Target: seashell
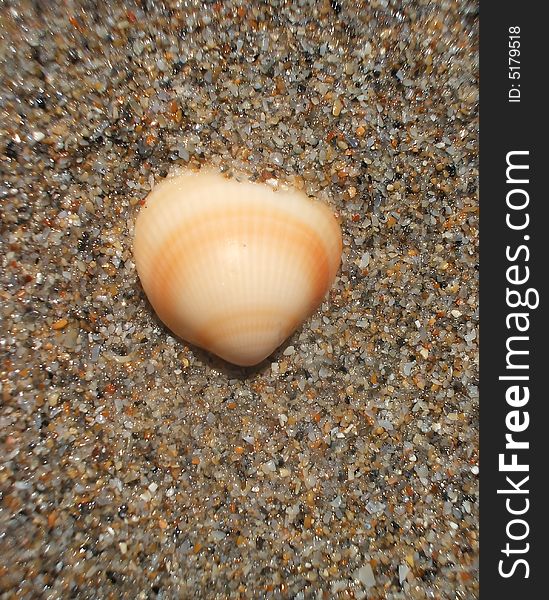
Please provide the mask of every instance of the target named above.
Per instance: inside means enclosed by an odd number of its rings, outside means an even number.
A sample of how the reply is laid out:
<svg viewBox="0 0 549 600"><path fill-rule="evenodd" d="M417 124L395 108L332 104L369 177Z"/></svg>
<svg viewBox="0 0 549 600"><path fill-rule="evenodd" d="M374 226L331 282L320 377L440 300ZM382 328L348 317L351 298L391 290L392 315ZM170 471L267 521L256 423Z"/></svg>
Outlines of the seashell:
<svg viewBox="0 0 549 600"><path fill-rule="evenodd" d="M295 190L275 191L267 185L226 179L221 174L204 170L198 173L188 172L155 185L138 216L135 227L134 250L136 266L144 291L159 317L173 332L188 342L212 352L230 362L243 366L255 365L271 354L318 306L334 280L341 260L342 242L339 225L328 207Z"/></svg>

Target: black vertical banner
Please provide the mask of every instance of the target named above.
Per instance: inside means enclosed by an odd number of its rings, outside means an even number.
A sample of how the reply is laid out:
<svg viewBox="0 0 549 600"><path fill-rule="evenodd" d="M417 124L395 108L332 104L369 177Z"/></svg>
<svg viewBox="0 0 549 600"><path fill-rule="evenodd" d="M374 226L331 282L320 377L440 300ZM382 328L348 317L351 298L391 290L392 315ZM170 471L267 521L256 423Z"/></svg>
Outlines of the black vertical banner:
<svg viewBox="0 0 549 600"><path fill-rule="evenodd" d="M481 457L480 590L484 599L549 598L547 555L547 475L546 458L549 453L549 423L545 417L547 392L543 383L549 369L547 310L549 295L547 290L549 230L547 226L547 186L543 185L549 175L548 151L546 43L548 36L540 3L504 1L482 4L480 35L480 133L481 261L480 265L481 347Z"/></svg>

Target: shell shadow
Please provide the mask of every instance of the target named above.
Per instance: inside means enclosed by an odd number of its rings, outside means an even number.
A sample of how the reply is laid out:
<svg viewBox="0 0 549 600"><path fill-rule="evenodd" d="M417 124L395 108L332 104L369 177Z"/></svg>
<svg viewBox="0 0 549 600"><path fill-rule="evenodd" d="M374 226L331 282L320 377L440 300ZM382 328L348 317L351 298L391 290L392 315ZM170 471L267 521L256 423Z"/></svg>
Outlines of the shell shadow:
<svg viewBox="0 0 549 600"><path fill-rule="evenodd" d="M268 357L256 365L248 367L238 366L226 361L212 353L188 342L179 337L164 324L157 314L147 297L138 278L137 279L137 294L140 301L142 301L145 308L157 326L167 334L189 347L195 356L203 365L220 372L229 379L237 379L241 381L245 381L259 374L268 367L272 361L268 359L277 355L290 343L288 339Z"/></svg>
<svg viewBox="0 0 549 600"><path fill-rule="evenodd" d="M235 365L197 346L188 343L196 358L200 360L204 364L215 370L220 372L229 379L236 379L244 381L260 374L263 370L269 366L270 362L267 358L257 365L246 367Z"/></svg>
<svg viewBox="0 0 549 600"><path fill-rule="evenodd" d="M291 345L295 345L295 341L298 337L303 327L308 321L308 319L297 329L279 346L268 356L262 361L256 365L248 367L237 366L199 347L188 344L197 358L212 368L221 372L226 376L232 379L237 379L244 381L262 373L265 370L270 368L271 363L278 361L283 355L286 348ZM170 331L164 324L163 326L168 332Z"/></svg>

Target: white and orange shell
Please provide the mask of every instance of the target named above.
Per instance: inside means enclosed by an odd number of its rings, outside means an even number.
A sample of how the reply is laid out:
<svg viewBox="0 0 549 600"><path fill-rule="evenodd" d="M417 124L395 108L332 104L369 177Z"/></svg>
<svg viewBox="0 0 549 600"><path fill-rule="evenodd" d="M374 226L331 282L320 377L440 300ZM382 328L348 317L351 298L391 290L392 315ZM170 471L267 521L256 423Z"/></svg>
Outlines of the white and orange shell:
<svg viewBox="0 0 549 600"><path fill-rule="evenodd" d="M340 264L342 243L340 227L328 207L298 191L275 191L266 185L227 179L218 173L203 171L196 173L190 172L168 179L153 188L138 216L135 227L134 251L137 270L145 293L161 320L178 336L235 364L243 366L255 365L271 354L318 306L333 282Z"/></svg>

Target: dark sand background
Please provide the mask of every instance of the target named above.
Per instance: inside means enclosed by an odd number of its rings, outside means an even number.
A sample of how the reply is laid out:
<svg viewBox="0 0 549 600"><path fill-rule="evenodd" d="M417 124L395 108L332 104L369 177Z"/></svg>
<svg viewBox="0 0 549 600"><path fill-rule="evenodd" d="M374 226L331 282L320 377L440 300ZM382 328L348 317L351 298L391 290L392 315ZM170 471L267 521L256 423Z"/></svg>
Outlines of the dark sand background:
<svg viewBox="0 0 549 600"><path fill-rule="evenodd" d="M333 598L471 600L478 595L477 167L478 100L477 3L467 1L197 2L20 1L0 2L1 308L0 475L0 598L165 598ZM341 271L325 303L271 358L254 370L235 369L171 336L152 313L137 279L131 249L134 218L152 183L175 168L208 164L261 181L275 180L297 186L328 203L339 216L345 241Z"/></svg>

